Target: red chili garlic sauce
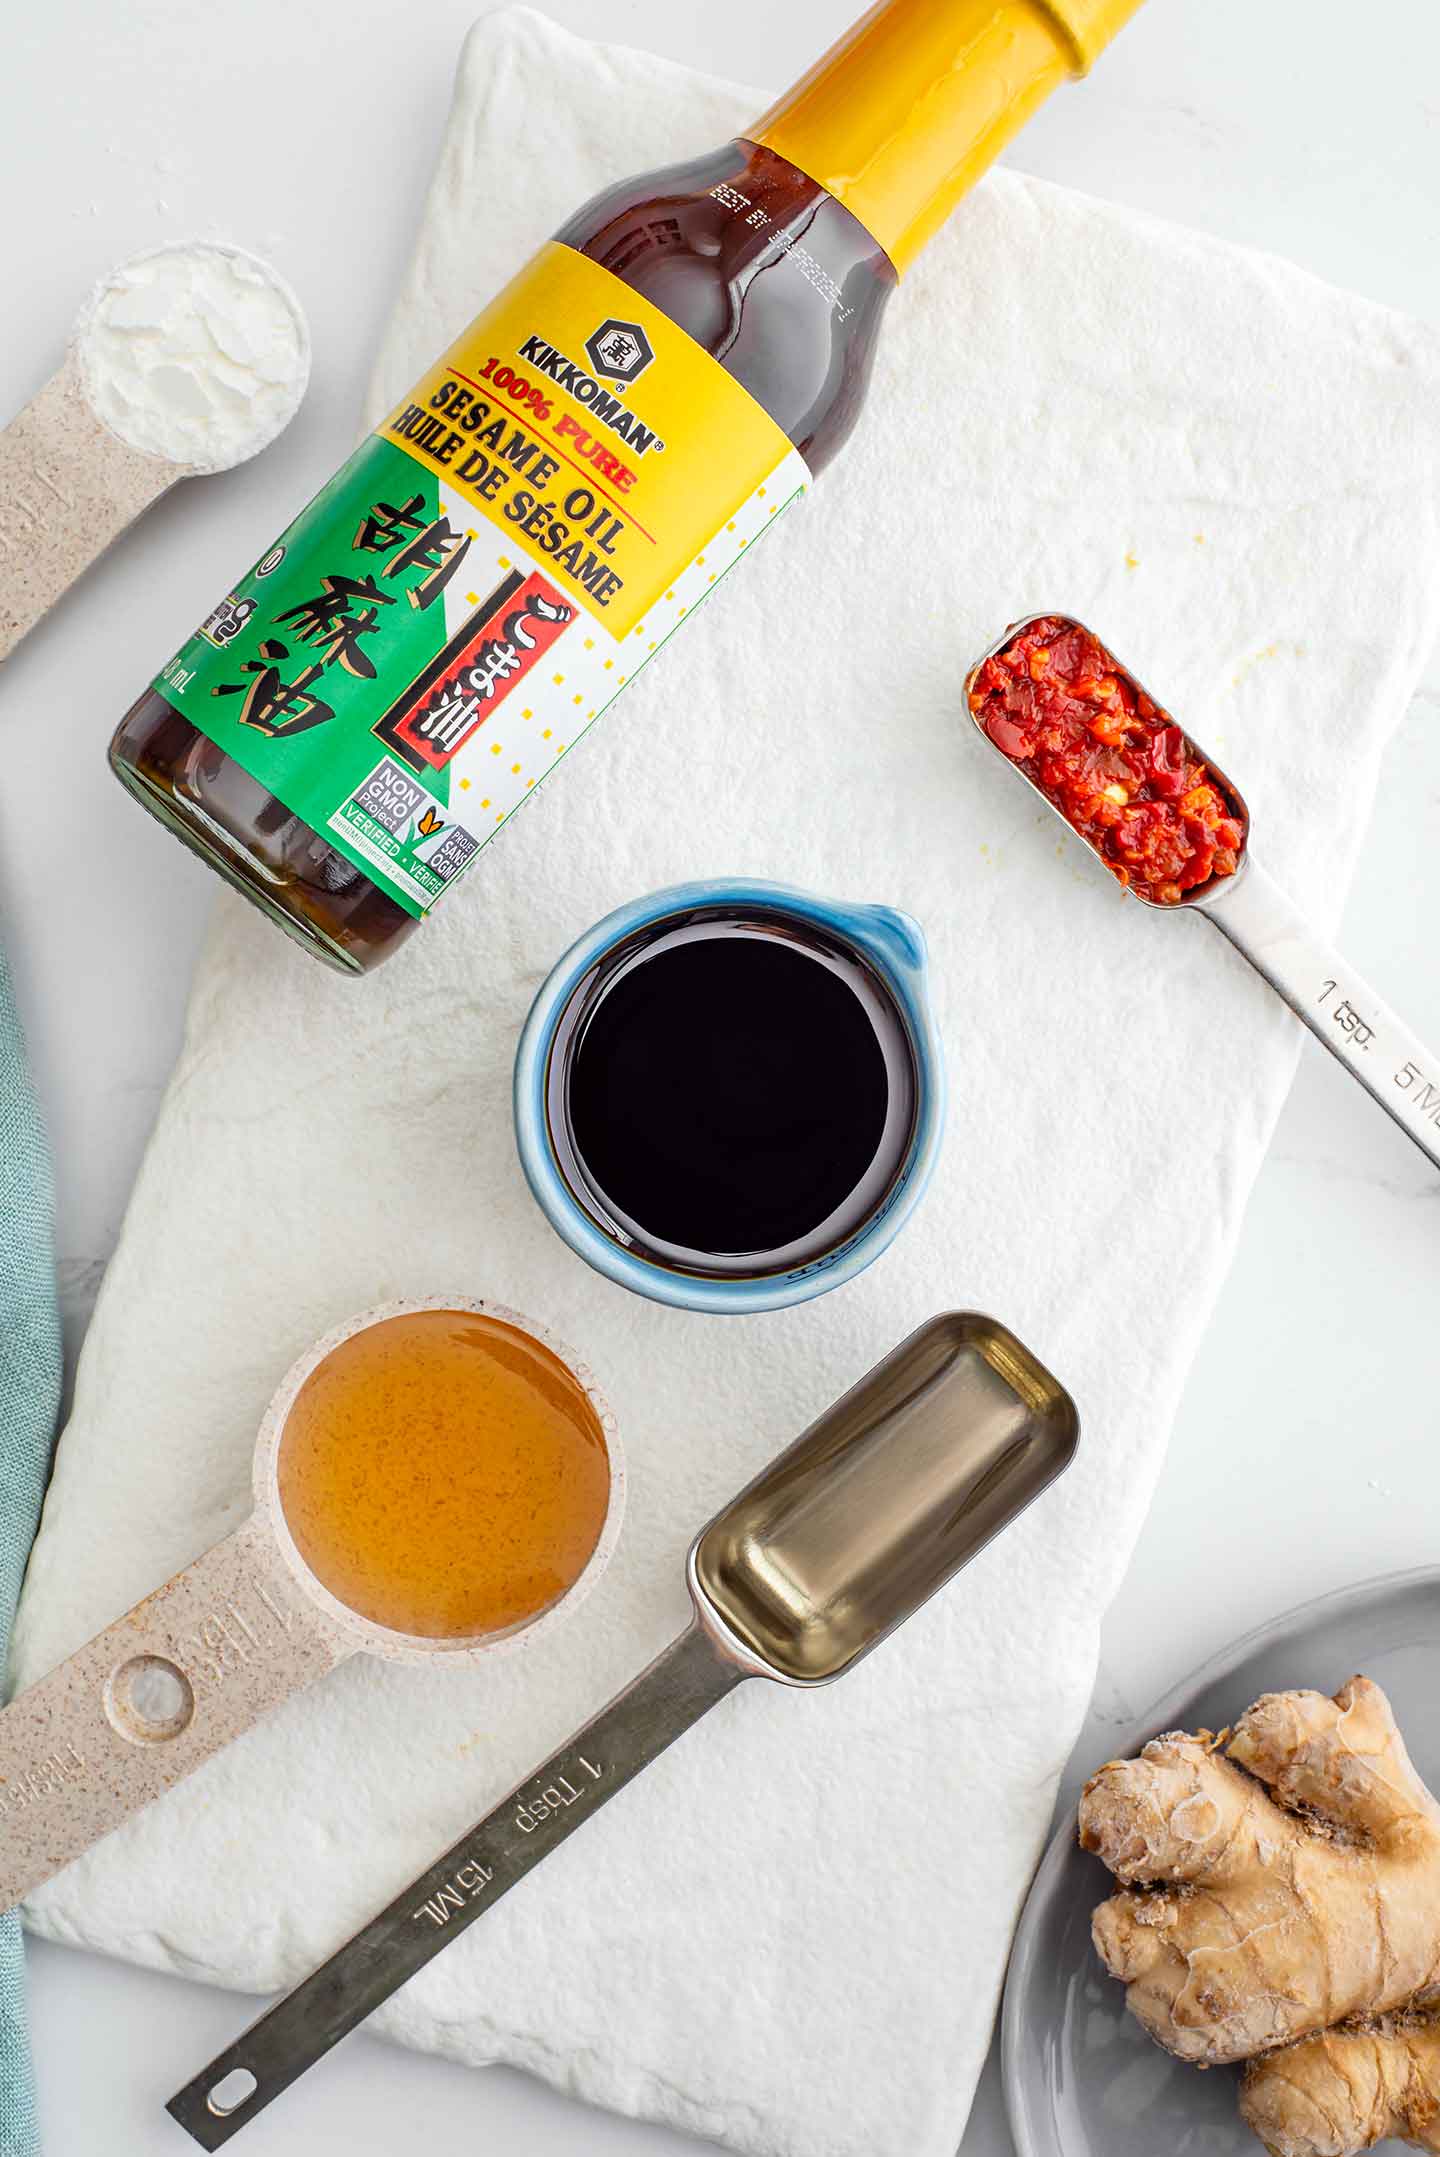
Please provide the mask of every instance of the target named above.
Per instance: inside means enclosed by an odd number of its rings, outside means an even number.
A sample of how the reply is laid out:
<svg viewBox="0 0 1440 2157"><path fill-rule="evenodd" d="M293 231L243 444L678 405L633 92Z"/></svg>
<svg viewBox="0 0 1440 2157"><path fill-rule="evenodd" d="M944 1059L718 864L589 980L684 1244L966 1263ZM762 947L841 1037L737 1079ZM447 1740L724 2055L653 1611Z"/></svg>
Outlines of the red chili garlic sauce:
<svg viewBox="0 0 1440 2157"><path fill-rule="evenodd" d="M1188 738L1086 628L1063 617L1045 616L1024 623L1011 641L981 664L969 688L970 709L994 744L1032 780L1128 890L1159 905L1172 905L1213 880L1235 874L1246 839L1245 813Z"/></svg>

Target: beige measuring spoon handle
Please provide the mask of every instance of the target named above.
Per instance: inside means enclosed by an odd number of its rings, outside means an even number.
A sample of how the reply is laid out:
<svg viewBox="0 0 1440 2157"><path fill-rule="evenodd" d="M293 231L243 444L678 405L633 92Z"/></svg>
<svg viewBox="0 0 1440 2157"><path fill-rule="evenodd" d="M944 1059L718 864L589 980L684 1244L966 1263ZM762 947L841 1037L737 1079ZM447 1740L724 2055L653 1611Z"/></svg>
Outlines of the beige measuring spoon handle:
<svg viewBox="0 0 1440 2157"><path fill-rule="evenodd" d="M354 1652L357 1644L311 1602L287 1567L262 1516L254 1516L0 1711L0 1908L8 1908L292 1694Z"/></svg>
<svg viewBox="0 0 1440 2157"><path fill-rule="evenodd" d="M131 449L100 421L85 396L78 359L72 347L59 371L0 433L0 659L4 659L93 561L190 468Z"/></svg>

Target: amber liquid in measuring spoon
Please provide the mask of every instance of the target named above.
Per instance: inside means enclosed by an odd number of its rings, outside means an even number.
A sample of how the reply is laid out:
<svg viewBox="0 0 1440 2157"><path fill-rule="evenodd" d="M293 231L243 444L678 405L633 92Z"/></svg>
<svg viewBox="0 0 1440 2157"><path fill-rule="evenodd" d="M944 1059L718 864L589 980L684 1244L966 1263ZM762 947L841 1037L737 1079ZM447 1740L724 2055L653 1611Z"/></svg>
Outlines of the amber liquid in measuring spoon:
<svg viewBox="0 0 1440 2157"><path fill-rule="evenodd" d="M558 1357L526 1333L486 1315L442 1310L407 1313L372 1325L341 1343L305 1380L286 1419L277 1462L280 1502L300 1557L326 1588L352 1611L388 1629L424 1638L465 1639L501 1633L536 1617L574 1585L598 1543L610 1500L610 1460L599 1417L585 1390Z"/></svg>

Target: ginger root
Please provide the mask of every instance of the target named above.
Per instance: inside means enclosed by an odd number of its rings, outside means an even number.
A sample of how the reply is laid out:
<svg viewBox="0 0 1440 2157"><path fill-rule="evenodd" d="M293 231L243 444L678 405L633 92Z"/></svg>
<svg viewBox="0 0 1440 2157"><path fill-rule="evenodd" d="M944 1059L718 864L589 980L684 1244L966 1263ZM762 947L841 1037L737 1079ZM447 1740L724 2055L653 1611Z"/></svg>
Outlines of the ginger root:
<svg viewBox="0 0 1440 2157"><path fill-rule="evenodd" d="M1401 2023L1386 2020L1371 2028L1355 2027L1325 2032L1264 2057L1247 2067L1240 2098L1240 2112L1273 2157L1350 2157L1392 2137L1423 2151L1440 2152L1440 2025L1434 2018L1406 2018Z"/></svg>
<svg viewBox="0 0 1440 2157"><path fill-rule="evenodd" d="M1094 1944L1107 1969L1127 1986L1127 2005L1150 2034L1179 2058L1202 2066L1251 2060L1240 2108L1273 2157L1345 2157L1393 2134L1440 2153L1440 2025L1413 2012L1440 1998L1440 1809L1410 1763L1386 1697L1374 1683L1357 1676L1330 1699L1312 1691L1266 1695L1225 1735L1171 1733L1148 1744L1138 1759L1108 1763L1087 1783L1079 1811L1080 1842L1127 1885L1093 1915Z"/></svg>

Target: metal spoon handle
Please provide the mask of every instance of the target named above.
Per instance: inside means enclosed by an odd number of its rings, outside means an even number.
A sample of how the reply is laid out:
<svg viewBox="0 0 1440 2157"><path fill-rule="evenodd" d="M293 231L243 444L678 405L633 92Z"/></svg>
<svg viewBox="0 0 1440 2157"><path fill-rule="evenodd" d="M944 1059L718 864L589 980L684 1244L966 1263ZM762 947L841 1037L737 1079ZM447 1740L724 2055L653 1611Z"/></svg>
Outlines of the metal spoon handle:
<svg viewBox="0 0 1440 2157"><path fill-rule="evenodd" d="M747 1675L696 1621L611 1702L340 1949L260 2018L169 2101L167 2109L201 2146L213 2152L224 2143L446 1946ZM237 2095L222 2088L235 2075Z"/></svg>
<svg viewBox="0 0 1440 2157"><path fill-rule="evenodd" d="M1440 1164L1440 1057L1425 1049L1337 952L1314 933L1288 896L1252 858L1230 885L1199 909L1250 961L1329 1051L1335 1055L1438 1168Z"/></svg>

